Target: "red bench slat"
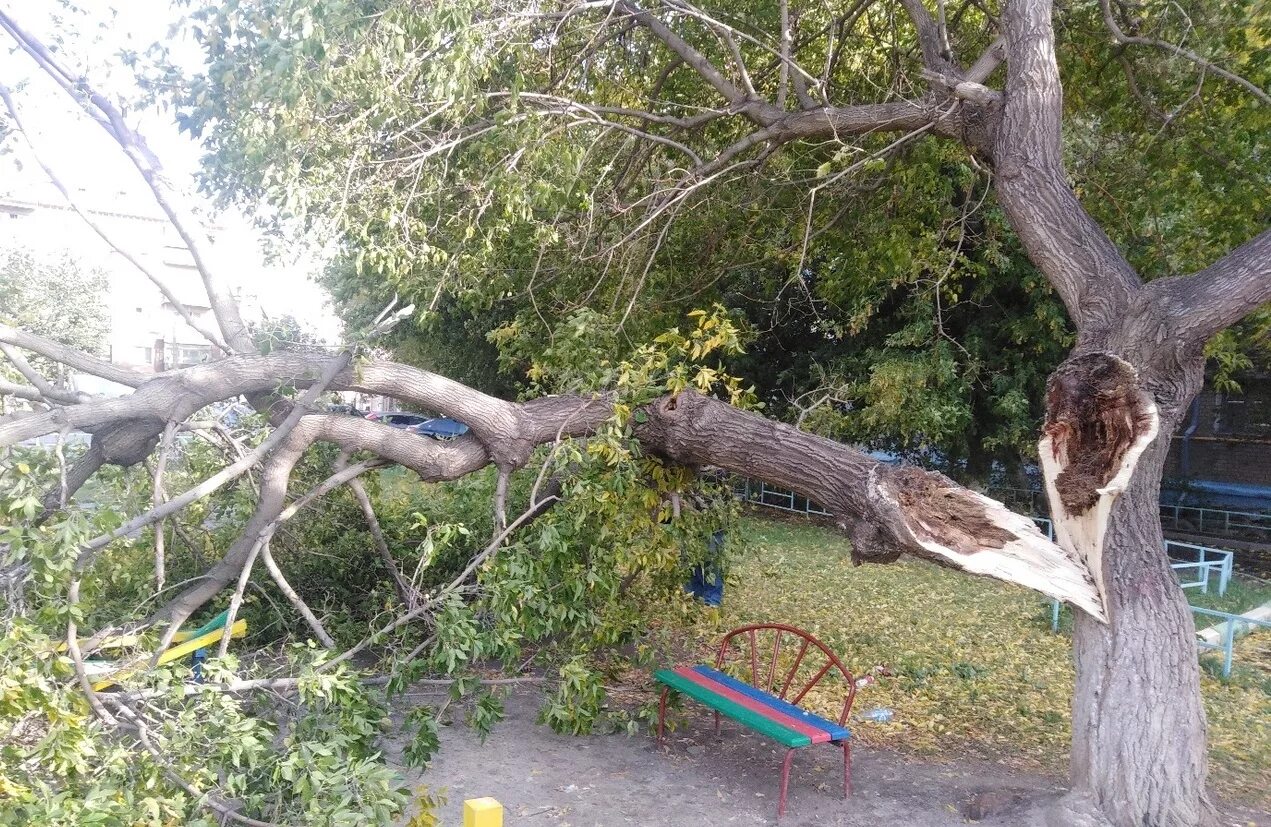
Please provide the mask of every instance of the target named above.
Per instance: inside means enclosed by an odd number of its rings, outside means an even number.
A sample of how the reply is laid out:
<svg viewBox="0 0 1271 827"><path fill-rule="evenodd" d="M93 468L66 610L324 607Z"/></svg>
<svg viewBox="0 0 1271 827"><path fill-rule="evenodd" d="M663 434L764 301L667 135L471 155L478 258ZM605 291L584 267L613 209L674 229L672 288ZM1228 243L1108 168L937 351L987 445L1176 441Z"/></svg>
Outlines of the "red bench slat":
<svg viewBox="0 0 1271 827"><path fill-rule="evenodd" d="M701 673L692 667L682 666L672 670L678 675L699 685L728 700L776 723L809 737L812 743L824 743L831 740L831 734L823 729L785 713L740 692L708 675Z"/></svg>
<svg viewBox="0 0 1271 827"><path fill-rule="evenodd" d="M700 665L693 667L694 671L747 696L758 702L804 723L827 732L831 741L838 741L850 737L850 732L847 728L801 708L772 694L750 685L708 666Z"/></svg>

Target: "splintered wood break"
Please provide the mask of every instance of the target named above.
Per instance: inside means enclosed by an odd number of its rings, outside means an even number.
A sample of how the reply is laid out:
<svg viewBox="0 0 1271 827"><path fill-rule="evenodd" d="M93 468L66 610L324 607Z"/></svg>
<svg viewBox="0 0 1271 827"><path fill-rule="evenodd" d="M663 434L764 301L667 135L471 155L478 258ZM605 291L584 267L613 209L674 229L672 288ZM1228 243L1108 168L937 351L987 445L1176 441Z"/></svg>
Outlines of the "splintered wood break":
<svg viewBox="0 0 1271 827"><path fill-rule="evenodd" d="M1046 405L1048 416L1043 430L1050 441L1051 458L1062 467L1053 484L1066 511L1073 515L1085 513L1099 501L1100 491L1123 467L1123 458L1131 446L1154 425L1154 412L1149 400L1139 387L1136 371L1127 362L1107 354L1088 354L1068 361L1057 370L1048 383Z"/></svg>
<svg viewBox="0 0 1271 827"><path fill-rule="evenodd" d="M1111 353L1089 353L1069 360L1055 372L1047 388L1047 419L1038 449L1056 537L1058 544L1083 562L1098 590L1101 603L1107 604L1102 560L1105 537L1115 502L1131 481L1140 457L1155 440L1159 427L1159 417L1153 399L1140 388L1135 367Z"/></svg>
<svg viewBox="0 0 1271 827"><path fill-rule="evenodd" d="M909 527L920 539L933 541L960 554L973 554L989 548L1001 549L1016 536L992 521L982 501L970 492L960 488L942 475L910 467L902 467L894 472L892 479L897 487L897 497Z"/></svg>
<svg viewBox="0 0 1271 827"><path fill-rule="evenodd" d="M915 468L892 469L879 483L880 493L893 504L919 549L909 548L924 557L975 574L989 576L1028 587L1076 605L1098 619L1107 620L1099 590L1082 558L1050 542L1028 517L1012 512L985 496L958 487L942 475Z"/></svg>

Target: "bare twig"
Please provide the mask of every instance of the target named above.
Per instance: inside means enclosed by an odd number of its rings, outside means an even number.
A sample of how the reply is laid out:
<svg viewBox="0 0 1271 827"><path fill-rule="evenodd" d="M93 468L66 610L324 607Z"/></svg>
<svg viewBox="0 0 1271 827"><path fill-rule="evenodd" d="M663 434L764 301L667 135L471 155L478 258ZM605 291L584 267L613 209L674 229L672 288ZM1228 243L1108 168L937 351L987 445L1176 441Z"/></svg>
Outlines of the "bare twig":
<svg viewBox="0 0 1271 827"><path fill-rule="evenodd" d="M1144 45L1160 49L1190 61L1206 71L1223 78L1244 88L1265 104L1271 105L1271 94L1244 77L1229 71L1185 48L1166 41L1154 38L1127 35L1119 26L1112 11L1110 0L1099 0L1105 22L1115 41L1123 45Z"/></svg>
<svg viewBox="0 0 1271 827"><path fill-rule="evenodd" d="M89 228L155 285L185 322L215 347L223 350L227 347L220 336L199 321L177 297L171 286L155 271L147 266L125 246L118 242L77 200L42 156L26 129L8 88L0 83L0 97L18 129L26 139L33 156L50 182L61 194L68 205L85 223ZM0 12L0 25L3 25L3 16Z"/></svg>
<svg viewBox="0 0 1271 827"><path fill-rule="evenodd" d="M163 477L172 447L177 424L170 420L165 427L158 460L154 471L152 489L152 508L160 507L166 497L163 486ZM156 523L154 533L154 557L156 588L156 593L163 591L166 578L164 519L160 518Z"/></svg>
<svg viewBox="0 0 1271 827"><path fill-rule="evenodd" d="M506 528L507 520L506 506L510 473L509 469L500 466L497 474L495 491L493 499L494 515L494 531L496 535Z"/></svg>
<svg viewBox="0 0 1271 827"><path fill-rule="evenodd" d="M92 87L86 79L71 72L36 38L21 28L9 14L0 10L0 28L5 29L45 72L117 143L144 179L157 203L166 215L189 251L203 281L210 305L226 344L231 352L253 352L254 345L243 323L238 306L227 285L212 265L211 249L194 213L185 205L176 190L167 180L159 160L149 148L143 136L128 127L121 112L110 100Z"/></svg>
<svg viewBox="0 0 1271 827"><path fill-rule="evenodd" d="M373 504L365 487L356 476L348 480L348 485L358 503L378 552L393 581L395 590L399 599L408 609L414 607L419 595L412 585L407 582L399 570L374 509ZM342 452L335 464L337 471L345 469L348 459L348 452Z"/></svg>
<svg viewBox="0 0 1271 827"><path fill-rule="evenodd" d="M81 402L91 398L84 394L61 391L55 387L29 363L20 351L6 343L0 342L0 352L11 362L21 375L29 381L39 392L42 396L50 401L65 401L71 403Z"/></svg>
<svg viewBox="0 0 1271 827"><path fill-rule="evenodd" d="M228 608L224 626L225 632L221 637L218 649L218 657L223 658L227 655L230 642L232 638L231 631L243 598L254 564L255 560L268 541L262 538L257 541L248 556L241 570L235 590L232 595ZM166 639L159 649L166 648Z"/></svg>

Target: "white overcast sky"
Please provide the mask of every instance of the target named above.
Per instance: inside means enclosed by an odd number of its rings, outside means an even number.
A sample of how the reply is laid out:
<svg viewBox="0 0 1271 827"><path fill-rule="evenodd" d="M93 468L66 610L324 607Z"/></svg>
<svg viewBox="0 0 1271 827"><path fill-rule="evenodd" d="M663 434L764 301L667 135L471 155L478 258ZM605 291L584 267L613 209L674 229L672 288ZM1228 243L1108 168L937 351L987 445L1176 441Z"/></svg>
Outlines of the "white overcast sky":
<svg viewBox="0 0 1271 827"><path fill-rule="evenodd" d="M136 170L100 128L83 117L71 100L1 33L0 38L0 78L12 88L26 127L39 144L41 157L70 189L80 192L79 199L89 206L111 205L142 214L157 213L157 207ZM166 42L173 57L187 68L197 68L202 57L192 42L170 37L181 13L164 0L76 0L82 13L66 12L59 0L27 0L6 5L17 23L55 50L66 63L86 74L94 85L119 101L136 97L131 71L120 63L116 55L125 48L143 52L151 43ZM170 113L154 110L128 113L128 121L142 133L161 160L172 182L185 189L194 203L220 228L218 248L234 251L229 269L254 276L246 279L269 315L295 315L331 341L338 335L338 326L322 289L309 278L319 266L321 252L311 248L298 249L284 261L265 262L260 238L248 217L236 210L216 213L209 201L194 193L201 146L176 128ZM61 200L26 153L25 141L13 139L14 156L0 158L0 191L16 195L37 193L44 198ZM21 172L13 160L21 160Z"/></svg>

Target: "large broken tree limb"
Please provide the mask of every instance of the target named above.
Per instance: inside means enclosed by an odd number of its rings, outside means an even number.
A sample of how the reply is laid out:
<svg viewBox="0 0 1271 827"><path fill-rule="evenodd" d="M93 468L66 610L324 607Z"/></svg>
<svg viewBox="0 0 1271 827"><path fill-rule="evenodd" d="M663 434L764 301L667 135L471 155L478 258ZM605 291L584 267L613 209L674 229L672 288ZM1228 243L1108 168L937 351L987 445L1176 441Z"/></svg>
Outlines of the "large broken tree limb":
<svg viewBox="0 0 1271 827"><path fill-rule="evenodd" d="M536 446L564 436L588 435L611 414L606 399L547 397L517 404L494 398L435 374L391 362L369 362L354 370L332 364L337 357L283 352L266 356L238 356L157 376L126 397L91 402L0 423L0 446L70 427L116 433L135 426L151 435L140 453L152 452L165 420L182 420L209 403L239 395L271 390L286 382L301 388L312 384L386 394L439 411L470 425L471 435L446 443L424 440L373 422L337 416L305 414L268 459L258 509L240 539L211 571L165 610L174 620L192 611L237 577L263 529L281 514L291 469L311 443L320 439L404 465L428 480L453 479L487 466L521 467ZM1022 584L1077 605L1098 618L1104 616L1097 589L1083 562L1046 540L1027 520L941 476L913 468L890 468L849 447L736 409L724 403L687 392L660 400L649 408L649 421L636 432L646 449L687 465L713 465L794 489L829 508L853 542L856 560L887 562L907 552L971 572Z"/></svg>
<svg viewBox="0 0 1271 827"><path fill-rule="evenodd" d="M332 375L347 363L349 356L346 352L328 367L324 374L306 393L285 420L249 454L180 495L131 520L113 531L103 534L81 545L75 566L76 572L83 571L99 551L114 540L135 535L140 530L206 496L248 470L253 464L272 450L276 444L281 443L303 418L304 406L310 403L324 390Z"/></svg>
<svg viewBox="0 0 1271 827"><path fill-rule="evenodd" d="M1074 604L1097 618L1104 618L1102 601L1082 560L1050 543L1028 518L1011 512L1003 505L960 486L943 475L911 467L891 467L849 447L690 392L660 399L649 407L649 421L636 431L644 447L682 464L716 466L794 490L832 512L840 529L852 540L855 561L890 562L906 552L958 569L1017 583Z"/></svg>

